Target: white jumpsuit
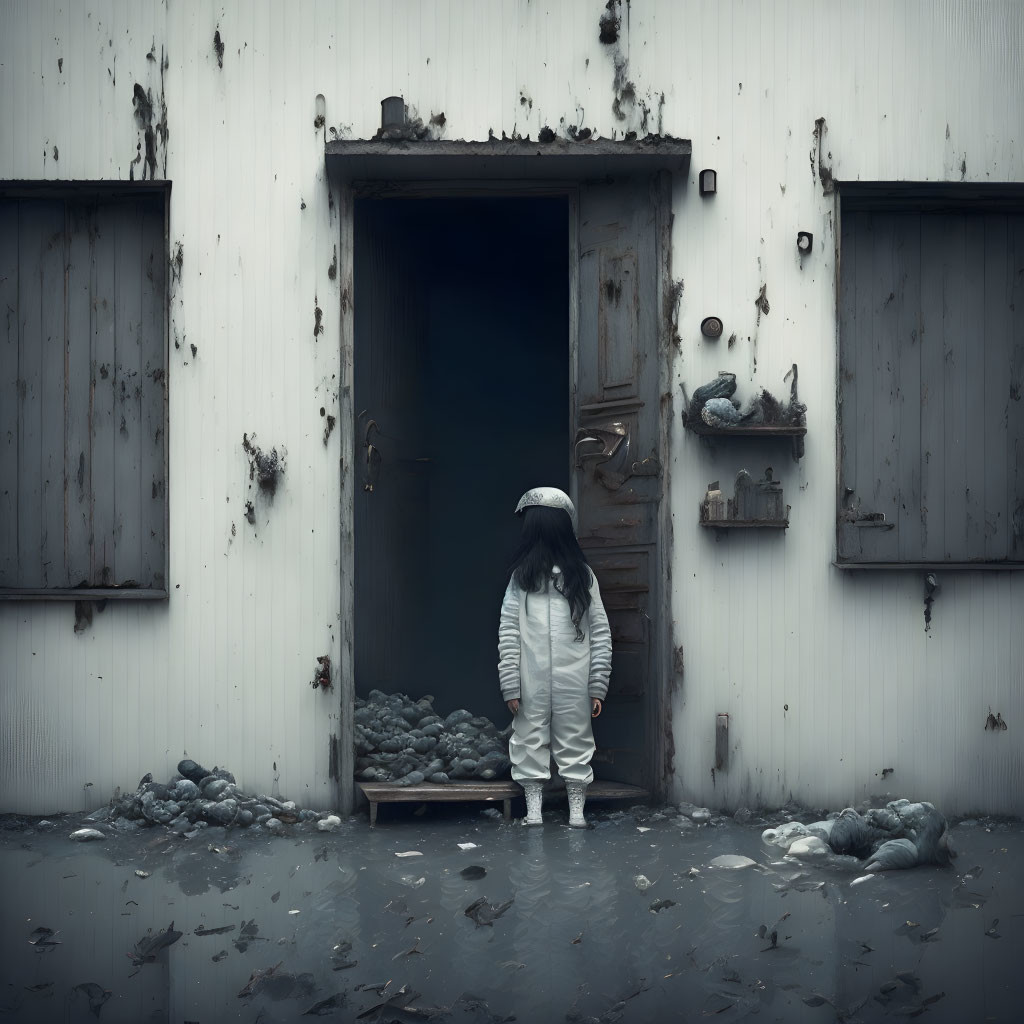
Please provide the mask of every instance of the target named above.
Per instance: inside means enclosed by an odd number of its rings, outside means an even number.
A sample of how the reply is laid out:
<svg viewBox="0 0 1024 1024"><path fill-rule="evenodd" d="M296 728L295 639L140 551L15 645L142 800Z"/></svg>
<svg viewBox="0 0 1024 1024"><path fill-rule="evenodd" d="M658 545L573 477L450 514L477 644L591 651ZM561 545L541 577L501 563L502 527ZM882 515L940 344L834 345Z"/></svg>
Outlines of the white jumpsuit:
<svg viewBox="0 0 1024 1024"><path fill-rule="evenodd" d="M596 579L592 574L591 603L580 624L585 639L577 643L568 601L553 584L561 574L556 565L551 580L541 592L525 592L512 577L502 603L499 630L499 680L504 701L520 699L519 711L515 715L509 749L514 781L540 781L550 779L550 759L552 755L563 779L588 783L594 778L590 762L595 750L591 721L592 699L606 697L611 666L611 634Z"/></svg>

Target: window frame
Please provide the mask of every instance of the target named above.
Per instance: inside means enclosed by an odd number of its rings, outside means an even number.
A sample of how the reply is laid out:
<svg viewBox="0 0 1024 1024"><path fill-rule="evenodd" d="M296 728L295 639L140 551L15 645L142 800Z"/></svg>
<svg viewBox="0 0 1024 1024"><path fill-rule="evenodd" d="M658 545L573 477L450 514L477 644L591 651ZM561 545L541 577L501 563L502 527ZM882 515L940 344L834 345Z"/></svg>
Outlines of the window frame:
<svg viewBox="0 0 1024 1024"><path fill-rule="evenodd" d="M0 601L75 601L92 600L165 601L169 599L170 531L169 412L169 314L173 279L169 267L165 276L164 293L159 299L161 332L160 351L163 361L164 381L162 411L162 464L164 484L163 502L163 587L128 587L121 585L39 588L27 587L0 587ZM0 180L0 200L43 200L115 203L119 200L134 200L142 196L162 197L162 254L168 260L170 240L170 201L172 184L170 180L135 182L100 180Z"/></svg>
<svg viewBox="0 0 1024 1024"><path fill-rule="evenodd" d="M912 560L860 561L844 560L840 555L840 533L843 523L840 517L844 507L842 406L843 402L842 368L843 352L842 329L842 214L864 212L897 214L902 212L1024 214L1024 183L985 183L936 181L857 181L853 182L837 182L835 202L835 270L836 356L835 360L836 402L836 458L835 527L832 566L843 571L944 571L972 571L999 572L1024 570L1024 560Z"/></svg>

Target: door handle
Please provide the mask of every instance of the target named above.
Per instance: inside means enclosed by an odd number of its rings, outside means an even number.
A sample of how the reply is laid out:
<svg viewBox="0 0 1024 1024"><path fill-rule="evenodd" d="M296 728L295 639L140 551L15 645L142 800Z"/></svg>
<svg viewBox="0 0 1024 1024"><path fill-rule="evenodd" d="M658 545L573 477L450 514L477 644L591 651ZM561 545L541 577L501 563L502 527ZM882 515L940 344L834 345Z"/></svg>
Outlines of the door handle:
<svg viewBox="0 0 1024 1024"><path fill-rule="evenodd" d="M578 429L574 441L574 460L576 468L582 469L584 459L595 459L606 461L614 456L628 435L626 425L620 422L613 422L598 426ZM580 451L583 445L591 446L589 451Z"/></svg>
<svg viewBox="0 0 1024 1024"><path fill-rule="evenodd" d="M378 476L381 457L379 449L370 442L370 435L373 430L380 432L379 424L372 419L367 422L364 438L364 445L366 452L364 491L372 493Z"/></svg>

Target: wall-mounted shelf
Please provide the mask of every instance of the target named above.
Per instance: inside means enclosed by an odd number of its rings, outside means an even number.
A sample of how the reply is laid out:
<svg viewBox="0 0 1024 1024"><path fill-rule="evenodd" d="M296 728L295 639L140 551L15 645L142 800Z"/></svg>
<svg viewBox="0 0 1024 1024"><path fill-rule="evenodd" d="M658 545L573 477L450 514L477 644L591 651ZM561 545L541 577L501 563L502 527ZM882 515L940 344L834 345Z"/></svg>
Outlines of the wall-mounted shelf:
<svg viewBox="0 0 1024 1024"><path fill-rule="evenodd" d="M742 425L734 427L710 427L699 421L689 420L686 425L693 433L704 436L723 437L747 437L784 438L801 437L805 435L808 429L804 426L754 425Z"/></svg>
<svg viewBox="0 0 1024 1024"><path fill-rule="evenodd" d="M789 520L752 520L720 519L718 520L700 520L700 526L721 529L754 528L787 529L789 525Z"/></svg>

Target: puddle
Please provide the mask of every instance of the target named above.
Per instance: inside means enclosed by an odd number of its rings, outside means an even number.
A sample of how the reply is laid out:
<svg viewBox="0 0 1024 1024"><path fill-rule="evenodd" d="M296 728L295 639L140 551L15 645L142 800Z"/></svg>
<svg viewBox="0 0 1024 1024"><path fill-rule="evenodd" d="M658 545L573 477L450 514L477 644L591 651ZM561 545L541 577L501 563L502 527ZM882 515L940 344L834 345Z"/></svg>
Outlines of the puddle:
<svg viewBox="0 0 1024 1024"><path fill-rule="evenodd" d="M875 876L853 885L858 874L781 860L759 837L766 823L719 820L680 829L675 818L594 811L589 831L570 830L556 807L543 828L523 828L462 808L447 808L416 817L391 810L374 831L359 817L329 835L298 825L284 838L212 827L187 840L158 827L80 845L68 840L83 816L58 817L50 827L8 817L0 822L0 869L5 880L0 1020L138 1022L292 1021L306 1012L339 1020L424 1020L439 1010L455 1021L585 1022L762 1018L786 1021L875 1020L921 1015L936 1021L1017 1021L1024 985L1018 954L1024 937L1024 827L1019 822L959 825L951 833L959 856L953 869L927 867Z"/></svg>

